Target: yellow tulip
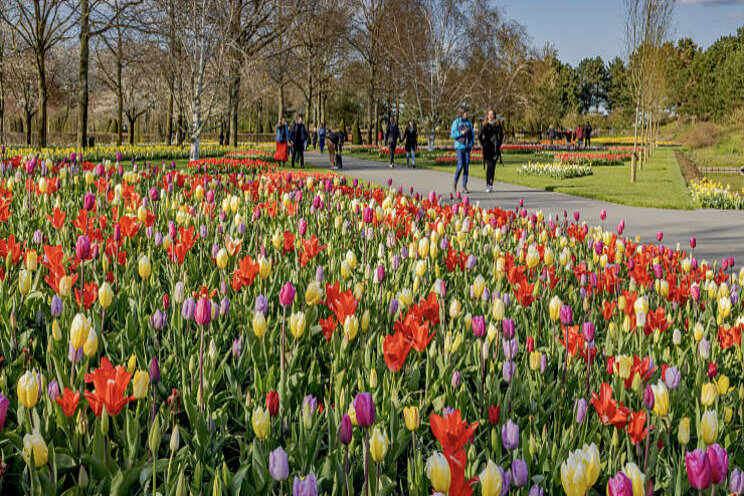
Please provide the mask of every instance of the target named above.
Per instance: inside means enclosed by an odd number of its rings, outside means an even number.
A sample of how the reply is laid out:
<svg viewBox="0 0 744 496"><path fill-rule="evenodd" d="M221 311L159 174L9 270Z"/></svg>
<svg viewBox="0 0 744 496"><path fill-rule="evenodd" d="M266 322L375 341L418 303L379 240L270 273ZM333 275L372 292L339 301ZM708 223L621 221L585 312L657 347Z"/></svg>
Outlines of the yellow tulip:
<svg viewBox="0 0 744 496"><path fill-rule="evenodd" d="M136 355L132 354L129 359L127 365L127 370L129 373L133 373L136 366Z"/></svg>
<svg viewBox="0 0 744 496"><path fill-rule="evenodd" d="M356 426L358 425L356 414L353 402L349 405L347 413L349 416L353 425Z"/></svg>
<svg viewBox="0 0 744 496"><path fill-rule="evenodd" d="M39 432L37 430L32 434L26 434L23 441L24 443L23 454L28 464L31 460L31 453L33 453L33 459L35 467L40 467L46 464L48 460L48 449L44 440Z"/></svg>
<svg viewBox="0 0 744 496"><path fill-rule="evenodd" d="M91 326L86 317L83 314L79 313L75 315L72 323L70 333L70 340L75 350L82 348L86 342L90 331Z"/></svg>
<svg viewBox="0 0 744 496"><path fill-rule="evenodd" d="M224 270L226 267L229 259L228 254L225 248L221 248L218 252L215 258L216 264L219 269Z"/></svg>
<svg viewBox="0 0 744 496"><path fill-rule="evenodd" d="M582 451L578 450L570 453L568 458L561 464L561 479L562 485L567 496L584 496L587 491L585 466L583 460Z"/></svg>
<svg viewBox="0 0 744 496"><path fill-rule="evenodd" d="M306 323L306 318L304 312L299 312L290 314L290 330L292 334L296 339L300 339L303 335L305 331Z"/></svg>
<svg viewBox="0 0 744 496"><path fill-rule="evenodd" d="M707 407L708 406L712 405L716 398L717 390L716 386L712 383L706 383L702 385L701 392L701 396L700 400L701 404Z"/></svg>
<svg viewBox="0 0 744 496"><path fill-rule="evenodd" d="M377 425L374 429L369 441L369 447L370 453L374 461L378 463L384 459L389 447L389 440L386 433L380 430L380 429Z"/></svg>
<svg viewBox="0 0 744 496"><path fill-rule="evenodd" d="M627 356L623 355L616 358L616 363L618 370L618 374L621 379L625 380L630 377L631 370L633 363L632 357Z"/></svg>
<svg viewBox="0 0 744 496"><path fill-rule="evenodd" d="M505 313L505 307L504 303L500 298L496 298L493 303L492 312L493 316L495 320L500 321L504 319Z"/></svg>
<svg viewBox="0 0 744 496"><path fill-rule="evenodd" d="M584 445L581 451L585 470L585 480L587 489L591 488L596 482L598 478L600 470L600 458L598 449L595 443L590 444L592 445Z"/></svg>
<svg viewBox="0 0 744 496"><path fill-rule="evenodd" d="M481 298L485 288L486 281L482 275L478 275L475 279L473 283L473 293L476 298Z"/></svg>
<svg viewBox="0 0 744 496"><path fill-rule="evenodd" d="M268 411L259 406L253 411L252 418L252 426L254 433L259 440L262 441L268 436L270 429L270 416Z"/></svg>
<svg viewBox="0 0 744 496"><path fill-rule="evenodd" d="M549 312L551 320L555 323L560 317L560 309L563 304L561 300L558 296L553 296L550 301L549 306Z"/></svg>
<svg viewBox="0 0 744 496"><path fill-rule="evenodd" d="M633 496L645 496L645 475L641 471L639 467L633 462L629 462L624 466L623 473L631 480L633 491Z"/></svg>
<svg viewBox="0 0 744 496"><path fill-rule="evenodd" d="M305 300L307 305L314 305L320 302L323 296L323 290L319 282L315 281L309 284L306 290L305 296Z"/></svg>
<svg viewBox="0 0 744 496"><path fill-rule="evenodd" d="M730 380L725 374L721 374L718 379L716 384L718 393L720 396L724 396L728 392L730 384Z"/></svg>
<svg viewBox="0 0 744 496"><path fill-rule="evenodd" d="M18 283L19 291L22 296L26 296L30 291L32 282L32 278L30 272L26 270L20 270L18 278Z"/></svg>
<svg viewBox="0 0 744 496"><path fill-rule="evenodd" d="M447 494L449 490L451 482L451 471L447 460L443 454L439 452L435 452L427 458L426 467L426 473L431 482L433 490L438 493ZM499 491L500 489L500 472L496 468L499 478ZM483 483L483 474L481 474L481 483Z"/></svg>
<svg viewBox="0 0 744 496"><path fill-rule="evenodd" d="M149 376L148 372L141 370L135 371L133 382L133 396L138 399L141 399L146 397L149 384Z"/></svg>
<svg viewBox="0 0 744 496"><path fill-rule="evenodd" d="M253 331L256 337L260 339L265 335L267 328L267 324L264 315L260 312L256 312L252 320L252 325Z"/></svg>
<svg viewBox="0 0 744 496"><path fill-rule="evenodd" d="M38 256L36 250L29 250L26 255L26 269L31 272L37 270L38 266Z"/></svg>
<svg viewBox="0 0 744 496"><path fill-rule="evenodd" d="M85 343L83 346L83 351L86 356L90 357L96 353L98 346L98 340L96 331L92 328L88 331L88 335Z"/></svg>
<svg viewBox="0 0 744 496"><path fill-rule="evenodd" d="M481 486L481 491L483 496L499 496L502 488L502 476L501 472L495 463L489 459L482 472L480 473L479 478Z"/></svg>
<svg viewBox="0 0 744 496"><path fill-rule="evenodd" d="M40 384L38 376L34 372L26 371L20 378L17 385L17 394L19 402L27 409L33 408L38 403Z"/></svg>
<svg viewBox="0 0 744 496"><path fill-rule="evenodd" d="M52 324L52 336L55 341L59 341L62 339L62 335L61 328L57 319L55 318Z"/></svg>
<svg viewBox="0 0 744 496"><path fill-rule="evenodd" d="M113 297L113 290L111 286L108 282L104 282L99 289L98 294L99 305L100 304L102 308L106 309L111 305ZM103 257L104 259L107 257Z"/></svg>
<svg viewBox="0 0 744 496"><path fill-rule="evenodd" d="M359 328L359 323L358 319L355 315L347 316L344 322L344 333L348 341L352 341L356 336L358 332Z"/></svg>
<svg viewBox="0 0 744 496"><path fill-rule="evenodd" d="M450 305L449 310L449 314L450 318L454 319L458 317L460 313L462 308L460 303L457 299L453 299Z"/></svg>
<svg viewBox="0 0 744 496"><path fill-rule="evenodd" d="M139 258L138 265L138 272L141 278L145 279L149 277L151 273L151 264L149 259L146 255L142 254Z"/></svg>
<svg viewBox="0 0 744 496"><path fill-rule="evenodd" d="M699 323L696 323L693 329L693 333L695 341L698 342L703 338L704 334L704 329L702 324L698 322Z"/></svg>
<svg viewBox="0 0 744 496"><path fill-rule="evenodd" d="M661 417L666 417L669 410L669 394L666 386L663 381L659 380L657 384L651 386L654 394L655 403L654 404L653 413Z"/></svg>
<svg viewBox="0 0 744 496"><path fill-rule="evenodd" d="M540 369L542 356L539 351L535 350L535 351L531 352L529 356L529 363L531 371L536 371Z"/></svg>
<svg viewBox="0 0 744 496"><path fill-rule="evenodd" d="M701 419L701 436L706 445L710 446L716 442L718 430L717 414L716 410L706 410Z"/></svg>
<svg viewBox="0 0 744 496"><path fill-rule="evenodd" d="M403 408L403 413L406 426L409 431L416 431L419 427L420 423L419 412L418 407L414 406L407 406Z"/></svg>
<svg viewBox="0 0 744 496"><path fill-rule="evenodd" d="M690 419L687 417L685 417L680 420L678 428L678 442L683 446L688 444L690 439Z"/></svg>

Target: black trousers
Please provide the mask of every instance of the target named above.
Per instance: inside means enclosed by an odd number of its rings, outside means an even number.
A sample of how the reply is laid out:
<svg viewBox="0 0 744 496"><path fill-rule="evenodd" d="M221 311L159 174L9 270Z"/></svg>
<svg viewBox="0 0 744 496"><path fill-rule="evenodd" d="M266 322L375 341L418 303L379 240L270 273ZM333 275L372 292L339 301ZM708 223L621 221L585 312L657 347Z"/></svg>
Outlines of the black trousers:
<svg viewBox="0 0 744 496"><path fill-rule="evenodd" d="M503 164L503 162L501 150L501 145L499 145L496 149L495 157L495 161L497 160L502 166Z"/></svg>
<svg viewBox="0 0 744 496"><path fill-rule="evenodd" d="M298 156L299 158L300 167L304 168L304 149L299 147L293 147L292 151L293 151L292 155L291 166L293 169L295 166L295 162Z"/></svg>
<svg viewBox="0 0 744 496"><path fill-rule="evenodd" d="M390 164L393 164L394 162L396 147L396 145L395 144L391 144L389 145L390 155Z"/></svg>
<svg viewBox="0 0 744 496"><path fill-rule="evenodd" d="M492 186L493 184L495 172L496 156L490 157L485 159L486 169L486 180L487 186Z"/></svg>

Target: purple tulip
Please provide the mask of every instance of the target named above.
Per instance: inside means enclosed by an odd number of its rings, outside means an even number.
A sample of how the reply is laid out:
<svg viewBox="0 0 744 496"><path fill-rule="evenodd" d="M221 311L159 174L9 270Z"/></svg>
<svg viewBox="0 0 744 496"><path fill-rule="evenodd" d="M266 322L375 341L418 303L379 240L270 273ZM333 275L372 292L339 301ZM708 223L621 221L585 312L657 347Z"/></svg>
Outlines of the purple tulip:
<svg viewBox="0 0 744 496"><path fill-rule="evenodd" d="M535 484L531 488L528 494L528 496L544 496L544 490L539 485Z"/></svg>
<svg viewBox="0 0 744 496"><path fill-rule="evenodd" d="M476 316L472 318L472 329L475 336L479 338L485 336L485 320L483 316Z"/></svg>
<svg viewBox="0 0 744 496"><path fill-rule="evenodd" d="M681 373L677 367L672 366L666 369L665 374L665 383L667 387L671 390L676 390L679 386L681 379Z"/></svg>
<svg viewBox="0 0 744 496"><path fill-rule="evenodd" d="M461 375L459 371L455 370L453 373L451 380L451 385L453 389L457 389L461 381Z"/></svg>
<svg viewBox="0 0 744 496"><path fill-rule="evenodd" d="M344 445L348 445L351 441L352 437L352 423L350 418L348 414L344 414L341 421L339 428L339 439Z"/></svg>
<svg viewBox="0 0 744 496"><path fill-rule="evenodd" d="M81 260L87 260L90 255L90 239L86 236L82 235L78 237L75 248L77 257Z"/></svg>
<svg viewBox="0 0 744 496"><path fill-rule="evenodd" d="M655 403L655 397L651 385L647 385L644 391L643 400L644 407L648 410L653 410Z"/></svg>
<svg viewBox="0 0 744 496"><path fill-rule="evenodd" d="M519 444L519 426L510 419L502 427L502 443L503 447L509 450L513 450L517 448Z"/></svg>
<svg viewBox="0 0 744 496"><path fill-rule="evenodd" d="M149 193L149 199L152 201L158 201L159 199L159 193L158 188L154 186L150 188Z"/></svg>
<svg viewBox="0 0 744 496"><path fill-rule="evenodd" d="M717 485L723 483L725 480L727 475L729 464L728 455L726 450L718 444L713 444L707 448L706 454L709 460L711 469L711 479L713 483Z"/></svg>
<svg viewBox="0 0 744 496"><path fill-rule="evenodd" d="M9 407L9 399L4 396L0 393L0 432L2 432L6 420L7 414Z"/></svg>
<svg viewBox="0 0 744 496"><path fill-rule="evenodd" d="M621 470L614 477L610 477L607 484L607 496L633 496L633 487L631 479L625 475Z"/></svg>
<svg viewBox="0 0 744 496"><path fill-rule="evenodd" d="M575 417L576 423L582 423L585 418L587 411L588 406L587 401L583 398L579 398L581 399L576 400L574 409L575 411Z"/></svg>
<svg viewBox="0 0 744 496"><path fill-rule="evenodd" d="M52 298L51 303L51 315L55 317L59 317L62 313L63 307L63 303L60 297L55 294Z"/></svg>
<svg viewBox="0 0 744 496"><path fill-rule="evenodd" d="M229 312L230 307L230 303L229 298L225 296L221 299L219 311L220 316L224 316L228 314Z"/></svg>
<svg viewBox="0 0 744 496"><path fill-rule="evenodd" d="M160 330L164 328L166 321L166 315L158 309L154 314L150 316L150 325L156 330Z"/></svg>
<svg viewBox="0 0 744 496"><path fill-rule="evenodd" d="M73 346L71 342L69 342L68 351L68 360L73 363L77 363L81 361L83 356L83 346L76 350Z"/></svg>
<svg viewBox="0 0 744 496"><path fill-rule="evenodd" d="M60 394L60 390L58 382L54 380L49 383L47 387L47 391L48 395L52 401L56 401Z"/></svg>
<svg viewBox="0 0 744 496"><path fill-rule="evenodd" d="M239 338L234 340L233 343L232 348L232 352L233 356L236 360L240 358L242 350L243 340L242 334Z"/></svg>
<svg viewBox="0 0 744 496"><path fill-rule="evenodd" d="M685 463L687 472L688 480L692 488L700 490L707 489L710 485L712 480L711 467L710 461L705 451L701 449L697 449L692 452L686 452L685 457Z"/></svg>
<svg viewBox="0 0 744 496"><path fill-rule="evenodd" d="M194 317L196 305L195 300L190 297L183 301L182 308L182 317L186 320L190 320Z"/></svg>
<svg viewBox="0 0 744 496"><path fill-rule="evenodd" d="M265 316L267 312L268 308L268 300L262 295L260 295L255 299L254 310L257 313L261 313Z"/></svg>
<svg viewBox="0 0 744 496"><path fill-rule="evenodd" d="M502 345L505 357L508 360L515 359L519 351L518 340L515 338L512 339L506 339L502 341Z"/></svg>
<svg viewBox="0 0 744 496"><path fill-rule="evenodd" d="M375 420L375 407L372 396L369 392L363 392L356 395L354 402L354 407L358 426L362 428L367 428L373 425Z"/></svg>
<svg viewBox="0 0 744 496"><path fill-rule="evenodd" d="M291 282L287 281L283 286L280 291L279 299L280 303L283 307L287 307L291 306L294 300L296 291L295 288Z"/></svg>
<svg viewBox="0 0 744 496"><path fill-rule="evenodd" d="M209 324L211 319L211 304L209 300L205 297L201 297L197 303L194 314L195 320L198 325L204 326Z"/></svg>
<svg viewBox="0 0 744 496"><path fill-rule="evenodd" d="M735 468L732 472L729 479L729 490L732 494L739 495L744 494L744 473L737 468ZM1 403L3 399L0 399L0 430L2 429L2 425L1 421L3 420ZM2 398L1 394L0 398Z"/></svg>
<svg viewBox="0 0 744 496"><path fill-rule="evenodd" d="M317 483L316 476L311 472L303 481L297 476L295 476L293 486L293 490L292 492L293 496L318 496Z"/></svg>
<svg viewBox="0 0 744 496"><path fill-rule="evenodd" d="M502 483L501 490L498 496L505 496L509 493L511 486L511 480L512 478L511 473L511 469L504 471L502 467L498 466L499 470L501 471L502 479Z"/></svg>
<svg viewBox="0 0 744 496"><path fill-rule="evenodd" d="M383 265L378 265L376 269L375 276L378 282L384 282L385 278L385 269Z"/></svg>
<svg viewBox="0 0 744 496"><path fill-rule="evenodd" d="M511 383L514 373L516 369L516 364L509 360L505 360L502 365L502 372L505 382Z"/></svg>
<svg viewBox="0 0 744 496"><path fill-rule="evenodd" d="M85 193L83 201L83 205L85 210L90 211L95 207L96 201L96 196L91 193Z"/></svg>
<svg viewBox="0 0 744 496"><path fill-rule="evenodd" d="M573 313L571 307L567 305L562 305L559 311L561 324L564 326L570 326L573 322Z"/></svg>
<svg viewBox="0 0 744 496"><path fill-rule="evenodd" d="M150 363L149 370L149 376L150 382L154 384L160 381L160 372L159 363L157 357L153 356Z"/></svg>
<svg viewBox="0 0 744 496"><path fill-rule="evenodd" d="M399 302L397 298L393 298L390 302L389 307L389 313L394 316L397 312L399 307Z"/></svg>
<svg viewBox="0 0 744 496"><path fill-rule="evenodd" d="M269 471L272 478L276 481L282 481L287 479L289 475L288 456L281 446L279 447L269 453Z"/></svg>
<svg viewBox="0 0 744 496"><path fill-rule="evenodd" d="M502 326L503 334L505 339L512 339L515 334L515 324L513 319L509 318L505 318L502 322Z"/></svg>
<svg viewBox="0 0 744 496"><path fill-rule="evenodd" d="M590 342L594 340L595 334L595 326L593 323L589 322L584 322L582 326L582 332L586 340Z"/></svg>
<svg viewBox="0 0 744 496"><path fill-rule="evenodd" d="M34 233L33 238L33 242L36 244L41 244L43 241L43 232L40 230L36 230Z"/></svg>
<svg viewBox="0 0 744 496"><path fill-rule="evenodd" d="M511 475L514 486L518 487L522 487L526 485L528 481L528 470L527 465L524 459L517 459L512 461L511 466Z"/></svg>

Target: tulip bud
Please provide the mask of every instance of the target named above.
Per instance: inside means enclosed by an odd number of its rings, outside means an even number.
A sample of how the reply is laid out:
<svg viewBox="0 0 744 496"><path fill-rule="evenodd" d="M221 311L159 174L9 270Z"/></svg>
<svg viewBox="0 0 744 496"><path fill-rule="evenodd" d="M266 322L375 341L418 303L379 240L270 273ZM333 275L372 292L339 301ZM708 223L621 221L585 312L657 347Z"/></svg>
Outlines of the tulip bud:
<svg viewBox="0 0 744 496"><path fill-rule="evenodd" d="M152 454L153 458L157 458L157 454L159 447L161 439L160 420L157 414L151 426L150 431L148 437L148 446Z"/></svg>

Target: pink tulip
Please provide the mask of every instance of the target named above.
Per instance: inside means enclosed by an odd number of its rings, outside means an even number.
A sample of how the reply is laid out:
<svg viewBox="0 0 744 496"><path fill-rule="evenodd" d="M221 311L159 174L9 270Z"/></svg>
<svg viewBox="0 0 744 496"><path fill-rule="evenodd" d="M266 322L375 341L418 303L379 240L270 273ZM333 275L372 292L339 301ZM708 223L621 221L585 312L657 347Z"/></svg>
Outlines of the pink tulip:
<svg viewBox="0 0 744 496"><path fill-rule="evenodd" d="M697 242L695 237L691 237L689 241L690 247L694 249L696 246Z"/></svg>
<svg viewBox="0 0 744 496"><path fill-rule="evenodd" d="M607 213L605 209L602 209L600 212L600 218L601 220L605 220L607 216Z"/></svg>
<svg viewBox="0 0 744 496"><path fill-rule="evenodd" d="M726 450L718 444L714 444L708 447L706 454L710 463L711 473L711 477L713 484L720 484L726 480L729 465L728 456Z"/></svg>
<svg viewBox="0 0 744 496"><path fill-rule="evenodd" d="M287 281L280 291L280 295L279 297L281 306L287 307L291 306L294 300L296 290L291 282Z"/></svg>
<svg viewBox="0 0 744 496"><path fill-rule="evenodd" d="M710 461L705 451L701 449L697 449L692 452L686 452L685 457L685 462L689 483L693 488L701 490L707 489L710 485L712 480L711 467Z"/></svg>
<svg viewBox="0 0 744 496"><path fill-rule="evenodd" d="M608 496L633 496L633 488L631 479L626 476L623 472L618 472L614 477L610 477L607 484L607 488L606 492Z"/></svg>
<svg viewBox="0 0 744 496"><path fill-rule="evenodd" d="M659 230L656 236L657 242L661 242L663 238L663 231L661 230Z"/></svg>

